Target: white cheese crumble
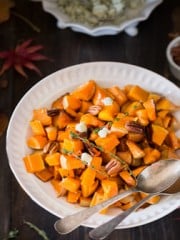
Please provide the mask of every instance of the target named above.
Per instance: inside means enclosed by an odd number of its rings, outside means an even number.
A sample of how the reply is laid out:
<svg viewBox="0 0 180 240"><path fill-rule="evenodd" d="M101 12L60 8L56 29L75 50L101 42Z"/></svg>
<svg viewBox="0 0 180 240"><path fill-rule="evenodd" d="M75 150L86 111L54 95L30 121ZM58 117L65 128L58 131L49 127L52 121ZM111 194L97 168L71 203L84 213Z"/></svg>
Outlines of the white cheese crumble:
<svg viewBox="0 0 180 240"><path fill-rule="evenodd" d="M67 160L65 156L61 155L60 158L60 164L62 168L67 169Z"/></svg>
<svg viewBox="0 0 180 240"><path fill-rule="evenodd" d="M85 123L83 122L81 122L77 124L76 123L75 130L81 133L86 132L87 132L87 127Z"/></svg>
<svg viewBox="0 0 180 240"><path fill-rule="evenodd" d="M88 167L89 166L92 160L92 156L89 154L85 152L81 154L81 161L82 161L86 163L87 163Z"/></svg>
<svg viewBox="0 0 180 240"><path fill-rule="evenodd" d="M104 138L108 135L109 131L105 126L104 128L103 128L100 130L98 132L99 137Z"/></svg>
<svg viewBox="0 0 180 240"><path fill-rule="evenodd" d="M109 97L104 97L106 98L102 99L102 101L105 106L109 106L112 105L113 101L113 99Z"/></svg>

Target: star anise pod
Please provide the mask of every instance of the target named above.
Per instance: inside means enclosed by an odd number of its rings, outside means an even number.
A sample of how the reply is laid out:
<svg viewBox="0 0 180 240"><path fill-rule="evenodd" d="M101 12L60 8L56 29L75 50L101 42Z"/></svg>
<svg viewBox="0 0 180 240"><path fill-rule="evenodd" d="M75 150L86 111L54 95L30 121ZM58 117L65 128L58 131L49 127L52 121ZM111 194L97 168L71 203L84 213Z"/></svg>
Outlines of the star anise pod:
<svg viewBox="0 0 180 240"><path fill-rule="evenodd" d="M4 62L1 69L0 70L0 76L6 71L12 67L20 74L26 78L27 78L27 74L24 72L24 68L30 69L30 70L34 71L41 76L42 74L41 72L36 66L33 62L33 61L50 60L47 57L37 52L42 49L43 49L43 45L31 45L32 39L30 39L26 41L19 45L17 45L15 49L7 51L1 51L0 54L0 59L2 59L5 61Z"/></svg>

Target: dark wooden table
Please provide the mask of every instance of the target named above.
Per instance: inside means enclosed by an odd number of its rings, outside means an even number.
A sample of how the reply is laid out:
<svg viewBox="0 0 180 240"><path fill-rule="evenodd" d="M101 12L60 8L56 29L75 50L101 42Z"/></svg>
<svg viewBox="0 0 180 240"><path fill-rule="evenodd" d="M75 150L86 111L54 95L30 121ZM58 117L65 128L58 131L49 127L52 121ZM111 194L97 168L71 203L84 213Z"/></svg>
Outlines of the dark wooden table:
<svg viewBox="0 0 180 240"><path fill-rule="evenodd" d="M149 19L139 24L139 34L135 37L130 37L123 32L115 36L92 37L71 31L70 29L61 30L56 27L56 19L52 16L42 10L41 3L21 0L16 0L16 5L11 14L10 20L0 24L0 51L15 47L18 43L31 38L34 44L43 44L45 48L42 53L55 61L52 62L44 61L37 63L38 67L42 70L43 76L47 76L55 71L71 65L85 62L98 61L114 61L128 63L142 66L168 78L176 84L180 85L177 80L173 77L169 71L165 55L165 51L169 40L169 33L173 33L180 32L180 9L179 0L166 0L158 7L152 13ZM26 219L45 231L51 240L62 239L80 240L88 239L89 228L81 227L67 236L59 236L54 230L53 225L57 218L33 202L30 198L21 188L17 182L9 167L5 147L6 131L0 138L0 239L4 239L10 230L15 229L19 229L19 234L16 239L22 240L43 239L35 232L22 222ZM115 240L119 239L128 240L178 240L180 235L180 209L178 209L161 219L143 226L124 230L115 230L108 239ZM29 78L25 79L13 70L11 68L0 80L9 84L4 88L1 83L0 93L0 112L5 114L10 118L12 112L18 102L28 89L42 79L36 73L26 70ZM16 12L24 16L40 28L39 34L35 31L26 23L14 14Z"/></svg>

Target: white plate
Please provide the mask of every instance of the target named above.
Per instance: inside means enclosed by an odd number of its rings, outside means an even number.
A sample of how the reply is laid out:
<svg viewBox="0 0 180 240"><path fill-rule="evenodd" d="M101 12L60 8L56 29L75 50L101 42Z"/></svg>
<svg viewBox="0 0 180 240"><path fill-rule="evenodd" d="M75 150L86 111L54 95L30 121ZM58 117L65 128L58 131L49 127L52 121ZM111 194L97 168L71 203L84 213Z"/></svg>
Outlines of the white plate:
<svg viewBox="0 0 180 240"><path fill-rule="evenodd" d="M121 87L127 84L138 84L144 88L164 95L175 103L180 105L180 90L174 85L166 79L159 75L148 70L135 66L121 63L109 62L93 62L91 63L86 63L66 68L56 72L45 78L30 89L19 102L13 113L8 127L6 148L9 160L10 167L20 185L29 196L38 204L49 212L59 217L63 217L73 213L82 209L82 208L77 205L69 204L62 198L57 198L55 192L50 184L41 182L32 174L27 173L22 159L29 151L26 145L26 140L28 133L28 123L32 116L32 110L39 107L48 106L51 102L64 93L72 90L81 84L86 82L91 79L96 80L100 85L105 86L119 85ZM128 228L145 224L158 219L168 214L178 207L180 203L180 194L175 195L177 196L165 197L157 204L134 213L121 223L117 228ZM111 218L110 215L95 214L84 223L84 226L95 227ZM176 114L180 121L180 111Z"/></svg>
<svg viewBox="0 0 180 240"><path fill-rule="evenodd" d="M91 36L92 36L115 35L122 31L124 31L128 34L132 36L135 36L138 32L137 28L136 27L138 23L147 19L155 8L161 3L162 3L162 0L145 0L145 3L141 11L127 11L126 14L125 20L120 22L120 23L115 25L111 24L111 23L96 27L92 27L87 24L81 24L76 22L72 22L69 18L68 16L61 12L58 6L57 1L58 0L42 0L42 5L44 10L49 13L56 17L57 21L57 26L62 29L70 27L73 31L84 33Z"/></svg>

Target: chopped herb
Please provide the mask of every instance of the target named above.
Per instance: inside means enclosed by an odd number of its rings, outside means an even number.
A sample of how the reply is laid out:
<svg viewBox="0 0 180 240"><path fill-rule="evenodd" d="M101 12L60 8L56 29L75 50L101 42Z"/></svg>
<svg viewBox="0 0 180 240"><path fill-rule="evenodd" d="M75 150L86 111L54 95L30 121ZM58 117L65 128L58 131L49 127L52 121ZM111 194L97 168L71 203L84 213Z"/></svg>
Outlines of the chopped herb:
<svg viewBox="0 0 180 240"><path fill-rule="evenodd" d="M26 221L24 221L24 224L28 225L31 229L35 230L38 234L38 235L42 237L42 239L46 240L50 240L47 236L44 230L39 229L39 228L30 222Z"/></svg>
<svg viewBox="0 0 180 240"><path fill-rule="evenodd" d="M66 149L62 149L61 152L64 154L68 154L66 155L71 154L73 153L73 152Z"/></svg>
<svg viewBox="0 0 180 240"><path fill-rule="evenodd" d="M19 231L20 230L14 229L12 230L10 230L6 239L5 237L4 240L12 239L16 239L17 235L18 237Z"/></svg>

